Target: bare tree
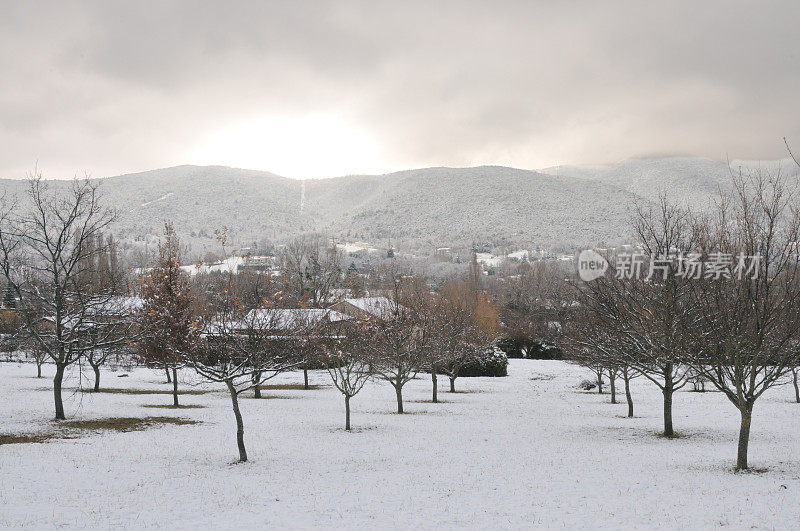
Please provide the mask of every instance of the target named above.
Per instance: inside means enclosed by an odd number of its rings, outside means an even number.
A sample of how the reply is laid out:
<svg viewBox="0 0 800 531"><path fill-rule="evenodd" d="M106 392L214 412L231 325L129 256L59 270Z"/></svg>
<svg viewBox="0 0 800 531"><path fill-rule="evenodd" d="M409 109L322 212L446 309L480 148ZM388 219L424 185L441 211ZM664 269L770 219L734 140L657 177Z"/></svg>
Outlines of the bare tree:
<svg viewBox="0 0 800 531"><path fill-rule="evenodd" d="M617 404L616 395L616 380L621 369L617 366L612 364L606 367L606 373L609 379L610 397L610 402L613 404Z"/></svg>
<svg viewBox="0 0 800 531"><path fill-rule="evenodd" d="M598 388L598 392L602 394L603 376L604 372L609 375L609 382L611 390L611 403L617 403L616 396L615 380L619 375L623 378L626 401L628 406L628 417L632 418L634 414L634 405L630 388L630 381L639 375L638 371L629 365L629 357L624 352L624 342L614 335L614 330L605 327L595 315L584 308L579 308L565 326L561 344L568 360L588 368L595 374Z"/></svg>
<svg viewBox="0 0 800 531"><path fill-rule="evenodd" d="M639 376L640 373L625 363L621 368L624 385L626 400L628 407L628 418L634 418L634 404L630 388L630 384L631 380Z"/></svg>
<svg viewBox="0 0 800 531"><path fill-rule="evenodd" d="M373 375L373 363L365 343L365 323L356 321L352 322L341 320L334 322L330 322L324 331L324 363L334 385L343 394L345 405L345 430L351 431L351 413L350 400L357 395Z"/></svg>
<svg viewBox="0 0 800 531"><path fill-rule="evenodd" d="M440 327L443 323L438 312L436 300L427 284L423 278L409 276L400 283L402 287L397 296L401 298L403 306L409 314L413 316L414 323L412 326L417 330L419 339L419 347L424 355L425 361L422 369L430 372L432 383L432 403L438 403L438 375L441 365L447 361L447 351L443 348L444 330Z"/></svg>
<svg viewBox="0 0 800 531"><path fill-rule="evenodd" d="M693 368L721 391L738 410L741 417L736 466L740 470L748 469L748 450L753 410L756 401L769 389L779 384L797 365L797 346L800 339L800 265L798 261L798 243L800 239L800 215L795 198L786 185L784 177L779 173L768 175L758 172L751 174L734 173L732 198L721 198L715 216L698 219L699 247L706 260L725 266L715 269L715 275L707 275L692 284L692 302L697 308L698 326L687 329L696 347Z"/></svg>
<svg viewBox="0 0 800 531"><path fill-rule="evenodd" d="M49 357L47 351L40 346L38 342L30 342L29 347L31 353L37 368L37 378L42 378L42 368L46 361Z"/></svg>
<svg viewBox="0 0 800 531"><path fill-rule="evenodd" d="M101 335L108 338L112 344L97 348L86 352L85 359L94 372L93 392L100 392L100 369L114 353L119 359L121 350L128 357L133 357L131 347L138 336L136 326L137 313L141 306L141 300L133 297L114 297L105 306L96 310L91 317L91 322L87 324L87 333L91 336Z"/></svg>
<svg viewBox="0 0 800 531"><path fill-rule="evenodd" d="M203 311L213 316L215 312L225 312L229 305L231 293L235 293L239 304L243 312L269 307L274 307L282 304L284 295L280 283L275 281L271 275L257 272L252 270L245 269L238 271L232 275L225 272L199 273L193 279L193 286L196 294L202 294L204 305ZM261 398L261 386L256 384L263 378L258 369L254 369L252 376L254 385L253 389L255 398ZM227 230L215 231L218 240L222 246L222 255L227 257Z"/></svg>
<svg viewBox="0 0 800 531"><path fill-rule="evenodd" d="M109 338L117 337L117 342L112 346L102 347L86 352L84 358L94 372L93 391L100 392L100 369L113 353L119 356L119 352L135 340L134 325L136 312L140 309L141 299L127 296L128 287L125 273L119 264L117 247L111 234L107 238L98 233L93 243L88 246L93 252L87 254L81 267L89 293L94 296L110 293L114 295L103 305L92 308L86 327L86 333L95 335L99 333Z"/></svg>
<svg viewBox="0 0 800 531"><path fill-rule="evenodd" d="M443 286L436 301L433 339L435 349L438 354L437 367L450 379L450 392L455 392L455 381L459 376L462 368L476 360L492 343L496 338L500 328L499 317L487 295L475 291L472 283L451 280Z"/></svg>
<svg viewBox="0 0 800 531"><path fill-rule="evenodd" d="M402 298L402 278L395 279L388 305L380 315L372 315L365 320L366 342L374 363L373 367L377 377L390 383L396 391L397 413L402 414L404 410L403 405L402 389L425 366L427 359L426 347L430 332L419 325L419 315L415 312L415 308L406 306L400 302Z"/></svg>
<svg viewBox="0 0 800 531"><path fill-rule="evenodd" d="M798 382L798 374L800 371L796 366L791 369L792 375L792 379L794 390L796 403L800 403L800 385Z"/></svg>
<svg viewBox="0 0 800 531"><path fill-rule="evenodd" d="M254 310L247 311L234 284L229 282L223 302L209 314L204 321L202 339L195 348L189 351L186 358L191 367L206 381L224 383L229 392L237 430L237 444L240 463L248 460L244 439L244 423L239 404L239 395L247 390L257 388L265 381L295 366L296 362L288 353L290 343L295 340L296 331L285 322L280 313Z"/></svg>
<svg viewBox="0 0 800 531"><path fill-rule="evenodd" d="M799 378L800 368L800 356L799 354L795 361L795 365L792 369L792 381L794 389L795 395L795 401L800 404L800 383L798 382ZM784 137L784 142L786 146L788 152L790 156L797 166L800 168L800 160L795 156L790 147L787 139Z"/></svg>
<svg viewBox="0 0 800 531"><path fill-rule="evenodd" d="M580 302L614 337L622 365L630 366L660 388L663 396L664 435L671 438L674 434L672 415L673 394L687 384L692 345L684 331L694 325L695 314L686 295L691 276L686 274L681 258L688 255L694 246L689 213L670 205L664 196L656 207L638 208L635 228L640 248L607 257L613 267L606 275L583 285L580 290Z"/></svg>
<svg viewBox="0 0 800 531"><path fill-rule="evenodd" d="M330 302L331 290L340 280L342 275L341 254L335 246L327 244L327 239L321 235L315 234L309 234L291 240L286 246L281 254L281 264L287 291L294 293L297 303L315 308L324 308Z"/></svg>
<svg viewBox="0 0 800 531"><path fill-rule="evenodd" d="M110 330L99 330L93 334L86 333L92 317L115 295L111 289L91 290L87 280L86 260L103 251L95 245L96 240L114 221L115 213L101 206L96 184L88 180L75 180L64 190L53 192L39 174L34 174L29 180L24 210L18 212L6 204L0 214L0 269L18 300L18 308L30 337L56 365L53 387L56 419L65 419L62 397L62 385L65 369L89 352L118 345L120 338Z"/></svg>

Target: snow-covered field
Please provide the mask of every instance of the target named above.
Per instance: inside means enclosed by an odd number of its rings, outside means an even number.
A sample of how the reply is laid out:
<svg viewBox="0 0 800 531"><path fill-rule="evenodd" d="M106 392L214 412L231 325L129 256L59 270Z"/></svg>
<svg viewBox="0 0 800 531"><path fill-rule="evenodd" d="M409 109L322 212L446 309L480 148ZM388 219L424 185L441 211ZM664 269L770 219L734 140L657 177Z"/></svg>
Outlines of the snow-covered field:
<svg viewBox="0 0 800 531"><path fill-rule="evenodd" d="M800 410L789 387L775 389L756 404L750 456L751 465L766 471L733 474L738 414L719 393L679 392L675 399L675 427L685 437L669 440L657 436L662 420L659 391L641 378L633 383L638 417L627 419L625 404L611 405L608 396L577 391L575 385L589 374L561 362L512 361L507 378L459 379L460 393L442 393L444 404L429 403L430 376L424 375L406 387L407 415L394 414L394 391L388 384L372 383L353 399L354 433L345 433L343 403L336 389L266 391L267 400L241 399L250 462L236 465L235 424L227 395L219 388L210 394L183 396L182 402L206 407L180 410L144 408L148 404L170 404L170 395L95 394L67 392L68 418L171 415L203 421L199 425L157 427L130 433L88 433L78 438L37 443L0 445L0 526L53 527L242 527L432 528L436 527L513 528L703 528L721 526L736 528L796 528L800 518ZM0 365L0 434L52 430L51 381L34 379L35 366L4 363ZM126 379L105 371L104 386L169 389L158 372L137 369ZM301 383L301 373L286 374L268 383ZM314 372L311 383L328 384L326 372ZM76 387L78 379L74 371L67 385Z"/></svg>

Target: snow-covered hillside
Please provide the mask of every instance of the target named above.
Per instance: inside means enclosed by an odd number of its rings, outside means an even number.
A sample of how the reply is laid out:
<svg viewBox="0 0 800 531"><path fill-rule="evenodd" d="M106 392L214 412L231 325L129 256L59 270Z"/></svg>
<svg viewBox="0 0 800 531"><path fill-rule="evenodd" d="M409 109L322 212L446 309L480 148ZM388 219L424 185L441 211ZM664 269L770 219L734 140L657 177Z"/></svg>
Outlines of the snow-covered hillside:
<svg viewBox="0 0 800 531"><path fill-rule="evenodd" d="M374 382L352 400L354 433L345 432L342 400L323 372L312 373L312 382L325 386L311 391L276 389L265 391L266 399L241 398L250 462L237 465L233 421L229 400L221 387L208 394L181 397L185 403L203 408L176 410L146 408L171 402L169 395L148 395L71 393L66 404L68 417L88 419L116 416L172 415L202 421L199 425L162 427L131 433L86 432L73 439L0 446L0 527L150 527L417 528L711 528L794 528L800 519L800 404L791 403L790 388L777 388L760 400L751 441L751 465L765 471L735 475L733 469L739 418L732 406L718 393L679 392L675 399L675 425L683 437L669 441L656 435L660 428L661 398L657 389L640 378L632 385L638 416L628 420L625 404L611 405L608 396L579 391L574 386L587 375L582 369L559 362L512 360L507 378L458 379L459 394L441 393L445 403L431 404L427 375L407 385L408 415L394 415L394 389ZM36 380L33 365L1 364L0 369L0 433L52 431L50 380ZM126 378L105 372L104 385L117 388L166 389L160 373L139 369ZM300 383L303 375L293 372L269 383ZM66 385L78 386L78 375L74 371Z"/></svg>
<svg viewBox="0 0 800 531"><path fill-rule="evenodd" d="M397 172L388 175L348 176L330 179L300 181L265 172L213 166L182 166L102 179L101 192L107 205L116 208L121 215L114 231L121 242L155 240L162 232L164 219L170 219L192 255L200 258L208 251L221 251L213 232L225 226L234 245L249 246L266 239L275 243L307 231L321 231L350 240L403 244L429 249L441 246L468 245L485 241L572 248L603 243L609 245L627 242L632 205L636 201L653 201L666 189L672 199L697 208L707 208L712 197L730 184L730 168L722 163L703 158L673 157L648 159L630 159L610 166L559 166L538 172L498 166L467 168L428 168ZM24 192L26 182L0 179L0 187L10 195ZM786 173L798 171L785 160L780 165ZM762 168L774 169L779 162L764 162ZM758 165L752 162L735 163L750 169ZM66 186L64 180L51 186Z"/></svg>

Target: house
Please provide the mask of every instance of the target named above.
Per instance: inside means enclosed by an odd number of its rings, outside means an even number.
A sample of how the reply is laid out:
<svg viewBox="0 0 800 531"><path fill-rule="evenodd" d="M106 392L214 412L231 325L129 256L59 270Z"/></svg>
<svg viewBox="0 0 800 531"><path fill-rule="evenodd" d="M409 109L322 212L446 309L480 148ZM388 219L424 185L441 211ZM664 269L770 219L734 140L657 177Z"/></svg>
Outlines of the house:
<svg viewBox="0 0 800 531"><path fill-rule="evenodd" d="M379 251L368 243L364 242L355 242L353 243L337 243L336 247L344 253L351 256L362 256L377 252Z"/></svg>
<svg viewBox="0 0 800 531"><path fill-rule="evenodd" d="M267 273L273 276L279 276L280 274L279 261L277 257L265 255L254 256L249 254L243 255L243 263L239 264L236 271L237 272L245 270L261 273Z"/></svg>
<svg viewBox="0 0 800 531"><path fill-rule="evenodd" d="M251 310L244 321L252 323L260 327L277 331L308 328L320 324L348 320L348 316L334 309L270 309L262 308Z"/></svg>
<svg viewBox="0 0 800 531"><path fill-rule="evenodd" d="M251 310L240 320L229 320L213 321L206 326L203 335L212 340L222 338L228 334L247 335L254 333L259 337L266 333L269 340L291 340L313 331L315 327L329 323L347 321L350 317L329 309L301 309L297 308L287 309L260 308Z"/></svg>
<svg viewBox="0 0 800 531"><path fill-rule="evenodd" d="M382 297L373 297L351 298L344 299L331 306L330 309L347 316L361 319L365 319L371 317L385 318L390 316L396 312L399 306L389 298L380 296Z"/></svg>

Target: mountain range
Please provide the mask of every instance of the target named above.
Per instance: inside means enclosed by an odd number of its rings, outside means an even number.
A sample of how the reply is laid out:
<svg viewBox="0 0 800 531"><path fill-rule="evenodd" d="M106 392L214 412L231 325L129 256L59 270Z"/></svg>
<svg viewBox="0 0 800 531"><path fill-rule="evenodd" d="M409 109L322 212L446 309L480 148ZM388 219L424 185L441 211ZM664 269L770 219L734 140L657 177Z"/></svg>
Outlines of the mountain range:
<svg viewBox="0 0 800 531"><path fill-rule="evenodd" d="M181 166L101 179L100 189L106 203L120 212L115 235L126 244L151 243L161 234L164 220L170 219L194 256L218 249L213 230L226 227L234 245L249 246L267 241L278 243L294 235L315 230L348 241L362 240L377 246L423 250L443 246L473 245L537 247L566 250L591 245L628 242L632 207L637 202L652 202L664 191L672 200L694 208L706 208L717 194L729 188L731 168L754 168L756 163L736 160L729 165L703 158L671 157L665 158L631 159L607 166L558 166L535 171L496 166L465 168L427 168L380 175L349 176L327 179L295 180L266 172L215 166ZM24 181L0 180L8 196L24 192ZM782 160L761 165L796 172L797 168ZM52 187L65 187L65 181L51 181Z"/></svg>

